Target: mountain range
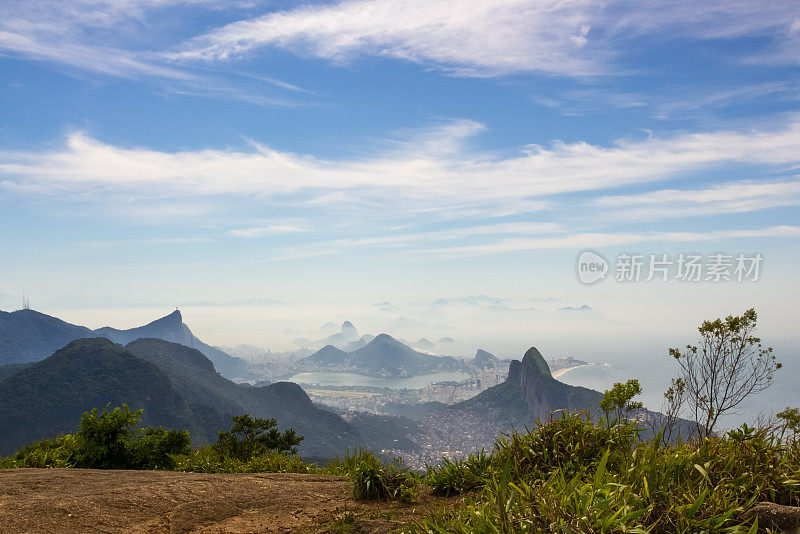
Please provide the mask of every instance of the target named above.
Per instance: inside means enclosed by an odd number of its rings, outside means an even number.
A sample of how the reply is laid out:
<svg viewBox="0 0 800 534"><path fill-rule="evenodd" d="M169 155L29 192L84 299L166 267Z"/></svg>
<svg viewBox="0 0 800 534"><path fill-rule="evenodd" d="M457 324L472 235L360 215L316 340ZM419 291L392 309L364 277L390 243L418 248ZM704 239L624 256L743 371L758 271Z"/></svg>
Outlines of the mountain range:
<svg viewBox="0 0 800 534"><path fill-rule="evenodd" d="M103 338L83 338L73 341L43 361L1 367L0 382L0 454L7 454L33 441L74 431L82 413L93 408L126 403L133 409L144 409L144 424L189 430L195 447L214 442L219 431L231 427L230 415L248 413L256 417L275 418L280 428L292 428L305 438L298 449L307 457L328 458L341 454L359 444L380 450L398 443L397 438L375 430L387 426L375 423L375 418L360 418L348 423L333 412L315 406L304 391L294 383L280 382L261 387L236 384L218 374L211 361L197 349L155 338L140 338L124 346ZM394 424L399 425L403 420L397 418Z"/></svg>
<svg viewBox="0 0 800 534"><path fill-rule="evenodd" d="M397 377L418 375L448 369L457 369L463 364L451 356L435 356L417 351L385 333L377 336L362 347L349 352L343 350L332 345L327 345L313 354L298 361L299 365L309 369L322 370L351 371L371 375Z"/></svg>
<svg viewBox="0 0 800 534"><path fill-rule="evenodd" d="M559 410L587 411L597 418L602 393L556 381L540 351L531 347L521 360L511 360L506 381L452 406L435 403L395 407L394 415L348 414L343 418L325 407L315 405L298 385L286 382L255 386L235 383L218 373L221 368L233 376L247 371L246 362L197 340L176 311L143 327L121 330L106 327L94 331L29 309L11 313L0 312L0 364L0 391L0 454L7 454L35 440L74 431L83 411L126 403L133 409L144 408L144 424L189 430L195 446L214 442L219 431L230 427L230 415L248 413L254 416L277 419L280 428L292 428L305 437L299 452L311 458L331 458L358 445L388 451L424 450L449 452L490 446L500 431L526 426ZM387 334L381 334L350 352L328 345L298 362L308 370L350 371L381 376L402 377L464 367L468 363L417 351ZM481 349L470 363L479 367L494 366L499 360Z"/></svg>
<svg viewBox="0 0 800 534"><path fill-rule="evenodd" d="M120 344L126 344L143 337L161 339L196 348L212 361L217 371L230 378L242 378L248 375L249 364L243 359L234 357L199 340L183 322L180 311L176 310L168 315L143 326L124 330L106 327L95 330L72 324L34 310L25 309L13 312L0 312L0 365L34 362L42 360L75 339L94 337L103 337Z"/></svg>

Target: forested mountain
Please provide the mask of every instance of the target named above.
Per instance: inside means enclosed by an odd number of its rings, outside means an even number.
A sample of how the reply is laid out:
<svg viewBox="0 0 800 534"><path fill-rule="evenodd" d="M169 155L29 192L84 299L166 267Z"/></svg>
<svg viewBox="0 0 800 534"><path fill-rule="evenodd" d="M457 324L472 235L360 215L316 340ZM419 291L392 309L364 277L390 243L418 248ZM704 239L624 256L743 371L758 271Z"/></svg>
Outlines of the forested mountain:
<svg viewBox="0 0 800 534"><path fill-rule="evenodd" d="M155 338L140 338L124 346L103 338L84 338L73 341L44 360L27 364L0 367L0 455L8 454L33 441L74 431L82 413L91 409L126 404L132 409L144 409L144 424L189 430L195 446L214 442L219 431L230 428L232 415L248 413L252 416L277 419L279 428L292 428L305 438L298 449L305 457L330 458L342 454L358 445L380 449L399 444L407 447L406 435L415 428L409 421L397 418L356 417L350 424L334 413L315 406L304 391L294 383L280 382L261 387L236 384L218 374L212 362L197 349Z"/></svg>
<svg viewBox="0 0 800 534"><path fill-rule="evenodd" d="M21 310L13 312L0 312L0 365L32 362L42 360L75 339L90 337L104 337L118 343L125 344L139 338L157 338L178 343L198 349L212 361L218 372L229 377L245 377L248 373L248 365L245 360L233 357L214 347L208 345L199 340L183 322L180 312L176 310L168 315L143 326L125 330L106 327L95 330L65 322L54 317L32 310Z"/></svg>
<svg viewBox="0 0 800 534"><path fill-rule="evenodd" d="M103 338L86 338L73 341L44 360L30 364L0 382L0 454L5 455L32 441L74 431L82 413L95 407L101 408L110 402L114 407L126 403L133 409L144 408L144 423L182 429L198 432L198 423L187 403L173 386L168 376L154 364L133 355L121 346Z"/></svg>
<svg viewBox="0 0 800 534"><path fill-rule="evenodd" d="M216 373L210 360L197 350L178 344L156 339L143 338L130 343L125 347L131 354L155 364L170 378L175 389L184 398L201 420L203 434L209 442L214 440L219 430L230 425L230 415L248 413L254 416L277 419L280 427L291 427L306 438L300 448L307 456L328 457L341 453L359 441L359 432L335 414L316 407L298 385L286 382L280 382L260 387L236 384Z"/></svg>

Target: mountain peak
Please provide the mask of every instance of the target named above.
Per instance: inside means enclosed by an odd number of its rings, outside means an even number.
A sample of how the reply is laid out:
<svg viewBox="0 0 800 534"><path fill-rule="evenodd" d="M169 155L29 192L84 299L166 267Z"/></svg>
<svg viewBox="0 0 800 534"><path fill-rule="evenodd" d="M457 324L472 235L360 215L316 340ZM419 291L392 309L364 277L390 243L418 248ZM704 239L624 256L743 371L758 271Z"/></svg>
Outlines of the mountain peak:
<svg viewBox="0 0 800 534"><path fill-rule="evenodd" d="M349 321L344 321L341 328L341 333L347 336L352 337L356 339L358 338L358 333L356 327Z"/></svg>
<svg viewBox="0 0 800 534"><path fill-rule="evenodd" d="M181 312L177 309L171 313L152 322L140 328L155 327L170 329L177 329L176 332L181 332L180 328L183 324ZM157 336L147 336L150 337L159 337Z"/></svg>
<svg viewBox="0 0 800 534"><path fill-rule="evenodd" d="M162 318L162 320L168 319L175 322L182 323L182 315L180 311L176 308L173 312L169 314Z"/></svg>
<svg viewBox="0 0 800 534"><path fill-rule="evenodd" d="M381 333L376 336L373 340L368 343L371 344L392 344L403 345L401 342L394 338L390 335L385 333Z"/></svg>
<svg viewBox="0 0 800 534"><path fill-rule="evenodd" d="M482 349L478 349L472 363L477 366L482 367L487 367L493 365L498 359L497 357L487 351Z"/></svg>
<svg viewBox="0 0 800 534"><path fill-rule="evenodd" d="M548 364L536 347L530 347L522 359L522 365L536 369L539 373L545 376L552 377L552 375Z"/></svg>

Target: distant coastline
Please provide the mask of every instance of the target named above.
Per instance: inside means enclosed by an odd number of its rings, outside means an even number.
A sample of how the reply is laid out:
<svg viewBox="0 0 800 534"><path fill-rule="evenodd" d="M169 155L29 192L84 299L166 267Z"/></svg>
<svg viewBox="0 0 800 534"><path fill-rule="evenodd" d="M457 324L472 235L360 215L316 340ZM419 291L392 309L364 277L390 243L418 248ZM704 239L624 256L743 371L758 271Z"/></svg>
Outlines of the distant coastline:
<svg viewBox="0 0 800 534"><path fill-rule="evenodd" d="M607 366L607 363L585 363L573 366L556 370L552 372L552 377L557 378L567 373L568 372L579 368L593 366Z"/></svg>

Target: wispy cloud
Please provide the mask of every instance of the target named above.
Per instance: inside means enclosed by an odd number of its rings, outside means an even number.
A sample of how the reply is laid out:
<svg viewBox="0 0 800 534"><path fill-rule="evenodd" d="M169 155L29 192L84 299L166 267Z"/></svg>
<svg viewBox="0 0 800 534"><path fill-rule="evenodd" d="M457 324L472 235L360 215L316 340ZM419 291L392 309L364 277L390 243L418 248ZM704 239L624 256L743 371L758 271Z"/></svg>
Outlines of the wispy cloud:
<svg viewBox="0 0 800 534"><path fill-rule="evenodd" d="M268 236L307 232L308 229L297 225L289 224L272 224L267 226L247 228L241 228L230 230L228 234L235 237L252 238L256 238Z"/></svg>
<svg viewBox="0 0 800 534"><path fill-rule="evenodd" d="M302 54L343 62L366 55L398 58L441 68L460 75L484 76L524 71L535 71L558 75L583 76L608 72L611 60L625 48L620 45L632 36L645 35L661 40L684 39L727 39L748 36L775 36L790 33L791 21L799 16L794 2L774 2L758 4L744 0L716 0L700 3L689 0L659 0L595 2L588 0L559 1L505 0L454 3L442 0L347 0L333 5L302 6L232 23L190 40L171 57L179 59L224 60L241 56L266 47L284 48Z"/></svg>
<svg viewBox="0 0 800 534"><path fill-rule="evenodd" d="M771 173L787 172L800 167L800 123L791 122L771 129L752 131L724 130L620 141L611 146L556 142L550 147L530 145L519 154L505 158L466 149L460 142L476 130L447 124L440 130L442 139L431 149L426 133L418 143L412 139L402 148L349 160L321 159L312 156L282 152L258 145L253 151L207 149L177 152L163 152L145 148L128 148L107 144L80 133L69 134L64 148L44 152L0 151L0 174L3 188L40 195L80 194L88 198L114 195L125 198L174 199L221 195L257 195L263 199L280 199L282 203L300 205L317 199L321 205L338 206L363 203L364 209L379 210L390 206L406 213L418 211L446 211L469 208L514 206L520 199L540 201L549 196L573 192L594 191L673 178L737 163L768 166Z"/></svg>
<svg viewBox="0 0 800 534"><path fill-rule="evenodd" d="M270 13L256 19L236 22L189 41L173 58L215 60L236 57L262 47L278 47L339 62L347 61L359 55L385 56L436 65L461 74L483 75L528 70L562 73L597 74L597 53L590 55L581 52L586 44L593 3L587 0L580 0L566 3L553 1L535 2L516 0L453 3L440 0L352 0L333 5L303 6L287 11Z"/></svg>
<svg viewBox="0 0 800 534"><path fill-rule="evenodd" d="M552 237L532 238L519 238L502 240L489 244L449 247L424 251L425 257L432 258L451 258L488 255L502 253L556 249L573 249L611 247L637 245L641 243L686 243L717 242L727 240L739 240L753 238L787 238L794 239L800 236L800 226L777 226L764 228L702 232L646 232L640 233L616 232L578 233Z"/></svg>
<svg viewBox="0 0 800 534"><path fill-rule="evenodd" d="M757 182L749 181L728 182L701 189L665 189L632 195L603 196L592 201L592 205L611 210L605 216L613 220L653 220L669 218L678 218L749 212L773 208L800 205L800 179Z"/></svg>
<svg viewBox="0 0 800 534"><path fill-rule="evenodd" d="M269 257L241 258L245 262L267 262L343 254L359 250L381 250L384 255L468 256L545 248L596 247L655 241L709 241L735 238L796 236L797 226L783 226L715 232L676 232L634 233L613 231L614 222L712 216L800 205L800 181L795 177L800 164L800 123L790 122L763 130L722 130L619 141L607 147L580 142L525 147L519 154L503 157L471 149L465 141L483 130L470 120L443 123L438 135L428 130L358 158L327 159L280 151L252 142L249 150L204 149L174 152L107 144L80 133L69 134L65 146L43 152L0 150L0 188L16 194L57 203L62 211L72 204L82 213L101 208L103 216L123 217L135 226L173 221L188 227L205 224L209 234L191 237L238 238L281 237L282 243ZM743 163L771 178L763 180L735 181L720 179L705 187L658 189L633 194L613 192L634 185L639 191L676 178L697 180L706 174L734 169ZM262 217L269 207L278 207L281 215Z"/></svg>
<svg viewBox="0 0 800 534"><path fill-rule="evenodd" d="M183 237L179 238L165 237L155 237L151 238L139 238L111 240L100 240L86 241L79 244L89 248L104 248L121 246L140 245L175 245L184 244L207 243L212 241L212 238L197 237Z"/></svg>
<svg viewBox="0 0 800 534"><path fill-rule="evenodd" d="M174 12L182 9L207 10L256 5L232 0L185 0L174 2L159 0L78 0L67 2L52 0L10 0L0 3L0 54L53 64L70 75L83 76L89 74L152 82L164 93L242 100L261 106L293 106L306 104L287 95L297 94L314 95L311 91L272 77L181 65L165 58L162 49L172 43L171 39L187 37L186 17ZM251 83L241 83L244 76Z"/></svg>
<svg viewBox="0 0 800 534"><path fill-rule="evenodd" d="M609 109L622 110L635 108L646 112L658 119L679 119L696 118L701 113L715 113L725 109L736 108L741 110L744 105L756 102L797 102L800 98L797 91L797 81L774 81L721 87L712 83L684 85L661 85L657 91L639 92L612 84L594 83L566 89L560 87L545 91L540 89L530 97L532 101L546 107L559 109L564 115L577 116L595 113L607 113Z"/></svg>

